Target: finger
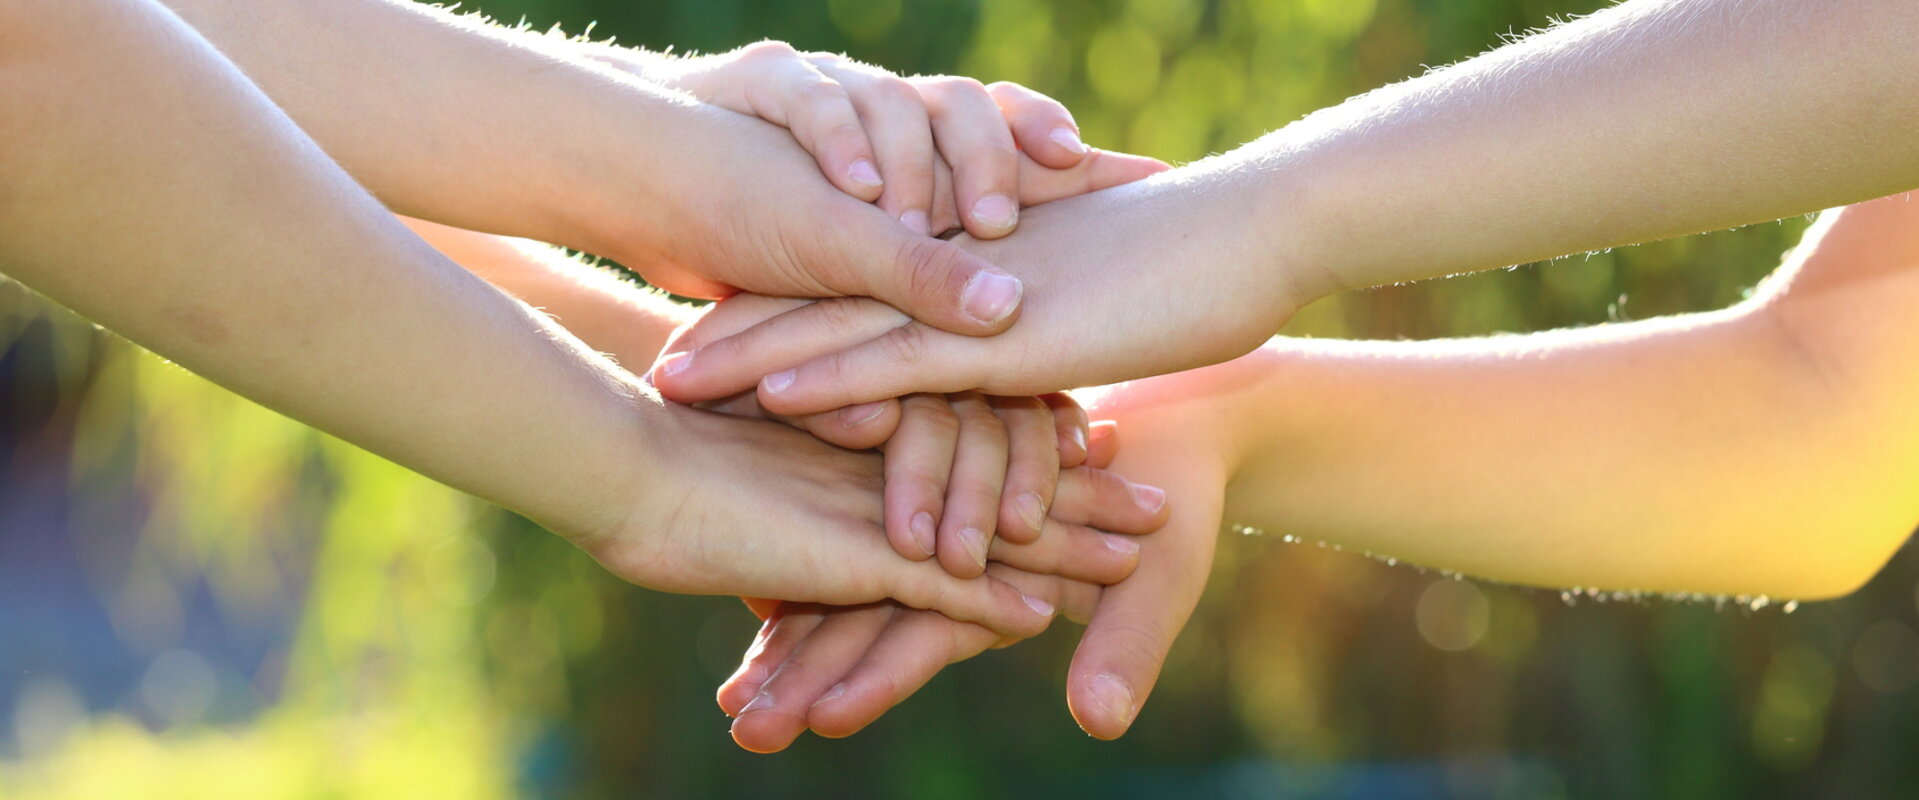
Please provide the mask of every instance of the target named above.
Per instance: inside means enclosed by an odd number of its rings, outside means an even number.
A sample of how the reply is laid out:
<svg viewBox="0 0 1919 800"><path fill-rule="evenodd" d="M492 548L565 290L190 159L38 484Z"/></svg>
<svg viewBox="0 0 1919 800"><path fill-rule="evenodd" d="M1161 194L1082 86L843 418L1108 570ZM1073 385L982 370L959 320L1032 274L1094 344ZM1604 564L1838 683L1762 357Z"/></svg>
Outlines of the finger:
<svg viewBox="0 0 1919 800"><path fill-rule="evenodd" d="M809 713L808 724L819 735L836 738L854 734L918 690L945 665L971 657L1003 642L1004 638L979 626L956 622L941 615L920 611L898 613L858 665L815 703ZM1024 574L995 563L989 572L1036 596L1047 596L1067 613L1084 620L1095 607L1101 592L1098 586L1081 582Z"/></svg>
<svg viewBox="0 0 1919 800"><path fill-rule="evenodd" d="M772 672L807 635L824 620L826 607L815 604L783 604L779 610L764 621L756 638L743 656L740 667L718 689L716 699L724 713L735 717L758 692L761 685L771 676Z"/></svg>
<svg viewBox="0 0 1919 800"><path fill-rule="evenodd" d="M743 103L751 114L789 129L800 145L815 157L827 179L843 192L869 203L880 197L883 183L871 144L846 88L805 61L791 46L781 42L765 41L741 48L736 58L748 74L733 91L722 93L720 105Z"/></svg>
<svg viewBox="0 0 1919 800"><path fill-rule="evenodd" d="M1170 165L1153 158L1101 150L1094 150L1074 167L1063 170L1049 169L1029 159L1022 159L1019 172L1020 202L1026 206L1037 205L1133 182L1169 169Z"/></svg>
<svg viewBox="0 0 1919 800"><path fill-rule="evenodd" d="M803 305L737 331L725 332L732 320L721 320L712 331L700 330L686 338L695 348L663 359L648 374L662 395L677 402L694 403L712 400L753 389L763 376L836 350L872 340L906 322L907 318L882 302L861 298L834 298ZM812 411L826 411L834 407L823 407ZM705 320L694 328L705 328Z"/></svg>
<svg viewBox="0 0 1919 800"><path fill-rule="evenodd" d="M1062 471L1051 516L1059 520L1093 527L1114 533L1143 534L1158 530L1164 525L1170 514L1165 492L1157 487L1132 482L1110 471L1081 467Z"/></svg>
<svg viewBox="0 0 1919 800"><path fill-rule="evenodd" d="M915 79L930 113L934 140L943 158L953 168L954 192L965 230L979 239L1003 238L1017 226L1019 206L1019 151L994 99L977 80L954 76Z"/></svg>
<svg viewBox="0 0 1919 800"><path fill-rule="evenodd" d="M1000 639L997 634L980 626L963 624L934 613L912 611L898 614L857 665L808 709L808 726L824 737L840 738L854 734L918 690L947 664L983 652Z"/></svg>
<svg viewBox="0 0 1919 800"><path fill-rule="evenodd" d="M973 339L949 335L912 322L892 329L864 343L809 360L760 379L757 393L763 407L776 413L808 413L920 391L956 392L980 388L988 378L1004 378L1005 374L983 369L975 362L982 352Z"/></svg>
<svg viewBox="0 0 1919 800"><path fill-rule="evenodd" d="M1065 106L1052 98L1019 84L1002 81L985 86L987 91L998 107L1019 148L1041 166L1057 170L1069 168L1079 163L1090 150L1081 140L1078 126Z"/></svg>
<svg viewBox="0 0 1919 800"><path fill-rule="evenodd" d="M1088 415L1072 396L1063 392L1052 392L1039 397L1051 409L1057 431L1059 462L1061 468L1077 467L1084 463L1088 453Z"/></svg>
<svg viewBox="0 0 1919 800"><path fill-rule="evenodd" d="M958 436L952 458L952 468L946 489L945 511L939 519L937 557L948 573L960 578L973 578L983 574L990 546L995 533L1008 462L1007 428L983 396L974 391L949 397L949 405L958 420Z"/></svg>
<svg viewBox="0 0 1919 800"><path fill-rule="evenodd" d="M931 561L917 564L905 564L907 568L890 571L885 580L892 584L884 587L883 594L913 608L935 610L958 621L977 623L1003 636L1028 638L1044 630L1051 622L1056 608L1043 598L1027 595L1007 582L991 577L968 579L953 576Z"/></svg>
<svg viewBox="0 0 1919 800"><path fill-rule="evenodd" d="M960 432L960 421L943 395L918 394L902 399L900 428L887 443L883 463L885 477L884 500L886 533L897 553L915 561L931 558L937 551L936 528L944 513L947 488L954 461L953 456Z"/></svg>
<svg viewBox="0 0 1919 800"><path fill-rule="evenodd" d="M829 610L824 621L779 664L774 673L742 709L730 728L734 739L742 748L759 753L775 752L788 746L806 727L808 709L831 686L837 683L855 666L900 607L890 602Z"/></svg>
<svg viewBox="0 0 1919 800"><path fill-rule="evenodd" d="M1030 543L1041 535L1054 495L1060 468L1058 435L1052 412L1044 401L1032 397L996 397L990 402L1005 426L1009 449L999 513L998 536L1019 543Z"/></svg>
<svg viewBox="0 0 1919 800"><path fill-rule="evenodd" d="M1119 445L1116 421L1103 420L1089 424L1087 455L1085 466L1101 469L1105 469L1117 455Z"/></svg>
<svg viewBox="0 0 1919 800"><path fill-rule="evenodd" d="M1024 285L1016 278L950 242L915 234L873 207L853 208L826 222L814 221L812 239L802 254L801 265L835 294L878 298L935 328L970 336L986 336L998 333L1015 323Z"/></svg>
<svg viewBox="0 0 1919 800"><path fill-rule="evenodd" d="M743 332L762 322L794 309L815 302L807 299L776 297L747 293L737 294L710 305L689 325L683 325L671 333L661 352L663 356L695 349L708 342L727 337Z"/></svg>
<svg viewBox="0 0 1919 800"><path fill-rule="evenodd" d="M877 157L880 173L886 182L877 204L913 233L922 236L931 235L930 218L933 203L935 150L930 118L919 91L908 81L885 71L833 57L813 57L815 67L847 88Z"/></svg>
<svg viewBox="0 0 1919 800"><path fill-rule="evenodd" d="M1171 645L1196 606L1210 569L1222 498L1216 493L1205 497L1183 497L1179 513L1162 532L1146 541L1152 546L1143 556L1153 567L1137 571L1128 580L1104 589L1097 607L1073 659L1068 678L1068 706L1083 729L1096 738L1111 739L1122 735L1130 726L1154 686ZM1223 486L1215 477L1213 483L1196 479L1193 485Z"/></svg>
<svg viewBox="0 0 1919 800"><path fill-rule="evenodd" d="M993 561L1031 574L1055 576L1102 585L1118 583L1132 574L1136 568L1141 547L1139 537L1102 532L1086 526L1047 519L1043 534L1031 543L1017 545L1000 538L994 541L990 556Z"/></svg>
<svg viewBox="0 0 1919 800"><path fill-rule="evenodd" d="M834 411L804 416L795 420L799 427L812 433L822 440L840 447L855 450L863 450L879 447L893 436L901 419L901 408L896 400L883 400L850 406Z"/></svg>

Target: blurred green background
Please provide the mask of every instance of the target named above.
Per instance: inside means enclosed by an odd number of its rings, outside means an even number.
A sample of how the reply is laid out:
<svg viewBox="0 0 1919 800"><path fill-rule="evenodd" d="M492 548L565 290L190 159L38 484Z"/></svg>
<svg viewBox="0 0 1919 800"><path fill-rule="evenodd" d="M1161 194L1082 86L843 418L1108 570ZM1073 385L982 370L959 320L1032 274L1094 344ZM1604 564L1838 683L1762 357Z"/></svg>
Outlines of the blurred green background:
<svg viewBox="0 0 1919 800"><path fill-rule="evenodd" d="M734 600L656 595L612 580L569 546L521 521L231 396L5 284L0 291L0 797L983 797L1911 797L1919 794L1919 561L1907 547L1868 587L1846 599L1797 607L1761 601L1614 601L1463 581L1308 545L1226 531L1212 587L1133 733L1118 743L1093 742L1074 728L1061 698L1074 627L953 667L881 722L846 742L805 738L784 754L757 757L734 748L711 697L756 627ZM850 54L902 72L952 72L1022 82L1066 101L1092 144L1184 161L1233 147L1328 103L1495 46L1502 36L1599 7L1593 0L684 0L484 0L466 5L502 20L617 36L623 43L714 52L767 37ZM1532 330L1726 306L1775 266L1806 225L1794 220L1476 276L1347 294L1308 308L1288 334L1410 339Z"/></svg>

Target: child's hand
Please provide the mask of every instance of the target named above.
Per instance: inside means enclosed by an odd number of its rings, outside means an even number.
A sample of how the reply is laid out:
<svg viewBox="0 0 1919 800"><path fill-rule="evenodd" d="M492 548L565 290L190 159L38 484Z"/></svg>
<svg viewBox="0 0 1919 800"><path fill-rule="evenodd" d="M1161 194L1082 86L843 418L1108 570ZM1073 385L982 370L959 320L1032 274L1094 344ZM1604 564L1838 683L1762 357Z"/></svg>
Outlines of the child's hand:
<svg viewBox="0 0 1919 800"><path fill-rule="evenodd" d="M721 54L680 58L598 45L588 46L590 55L661 86L688 93L699 100L786 127L818 163L828 180L847 194L878 205L913 231L925 235L961 227L976 239L1006 236L1016 227L1019 208L1134 180L1167 168L1155 159L1092 151L1080 141L1077 126L1067 109L1052 99L1017 84L1002 82L986 86L970 78L943 76L903 78L880 68L828 53L801 53L783 42L764 41Z"/></svg>
<svg viewBox="0 0 1919 800"><path fill-rule="evenodd" d="M1067 684L1069 706L1084 730L1100 739L1116 738L1128 729L1156 680L1166 654L1196 604L1208 576L1221 517L1226 468L1222 456L1229 433L1194 425L1180 404L1182 375L1131 383L1093 403L1095 415L1117 414L1127 420L1129 443L1115 466L1162 481L1180 500L1163 530L1142 540L1145 561L1126 582L1103 588L994 567L989 574L1057 606L1061 614L1090 625L1075 655ZM740 746L759 753L781 750L806 729L834 738L852 735L910 696L945 666L1007 643L1005 638L984 628L889 604L848 609L786 603L771 617L734 675L717 692L722 710L736 718L732 732ZM1094 423L1090 464L1106 464L1117 451L1110 422Z"/></svg>
<svg viewBox="0 0 1919 800"><path fill-rule="evenodd" d="M785 420L838 445L858 449L884 445L886 476L886 529L896 551L914 561L936 556L951 574L962 577L980 576L989 557L997 552L995 532L1014 545L1031 545L1047 526L1061 469L1080 465L1088 454L1086 413L1069 397L1059 394L1036 398L1003 398L964 393L956 395L917 395ZM1165 495L1155 488L1135 485L1104 472L1086 478L1095 503L1114 510L1108 532L1147 533L1159 526ZM743 294L719 304L696 324L678 331L664 350L682 352L805 303ZM1055 565L1012 564L1024 570L1109 584L1126 577L1100 558L1089 558L1076 551ZM766 416L750 391L707 406L745 416ZM878 303L845 303L844 313L890 319L893 312ZM1137 544L1106 533L1098 540L1126 555L1137 549ZM1066 530L1092 544L1084 532L1070 526Z"/></svg>

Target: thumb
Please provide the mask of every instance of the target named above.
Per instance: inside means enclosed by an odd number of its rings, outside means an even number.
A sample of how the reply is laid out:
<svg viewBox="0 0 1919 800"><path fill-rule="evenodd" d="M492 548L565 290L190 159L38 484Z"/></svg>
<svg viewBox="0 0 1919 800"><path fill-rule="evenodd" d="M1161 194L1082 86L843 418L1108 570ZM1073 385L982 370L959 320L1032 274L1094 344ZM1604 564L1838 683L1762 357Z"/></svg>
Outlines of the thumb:
<svg viewBox="0 0 1919 800"><path fill-rule="evenodd" d="M1074 657L1068 679L1068 703L1075 720L1090 735L1102 739L1116 739L1129 729L1157 680L1173 642L1190 617L1203 590L1209 572L1220 515L1220 497L1192 497L1182 494L1166 527L1142 539L1140 566L1130 578L1105 589Z"/></svg>
<svg viewBox="0 0 1919 800"><path fill-rule="evenodd" d="M1002 332L1016 321L1024 289L1021 280L948 241L916 234L870 206L857 216L857 224L842 226L825 237L829 252L819 254L823 263L808 265L815 274L838 277L831 287L845 295L875 297L934 328L963 335L986 336Z"/></svg>

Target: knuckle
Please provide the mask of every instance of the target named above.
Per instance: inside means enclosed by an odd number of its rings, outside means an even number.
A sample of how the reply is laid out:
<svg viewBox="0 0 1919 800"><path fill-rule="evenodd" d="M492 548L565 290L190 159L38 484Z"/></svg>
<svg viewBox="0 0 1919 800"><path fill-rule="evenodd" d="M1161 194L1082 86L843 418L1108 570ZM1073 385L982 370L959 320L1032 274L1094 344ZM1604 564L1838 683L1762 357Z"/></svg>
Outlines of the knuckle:
<svg viewBox="0 0 1919 800"><path fill-rule="evenodd" d="M847 100L849 95L845 87L839 82L823 75L817 75L802 84L799 88L800 94L808 101L836 103ZM844 123L836 128L845 126Z"/></svg>
<svg viewBox="0 0 1919 800"><path fill-rule="evenodd" d="M814 302L816 321L821 328L828 332L838 332L848 330L857 324L859 317L858 311L859 301L853 298L830 298Z"/></svg>
<svg viewBox="0 0 1919 800"><path fill-rule="evenodd" d="M926 356L927 342L925 330L916 325L908 324L897 328L880 338L879 345L882 353L892 363L911 366L920 364Z"/></svg>
<svg viewBox="0 0 1919 800"><path fill-rule="evenodd" d="M908 81L897 76L888 74L874 77L871 82L873 94L880 100L889 104L908 105L918 105L922 103L922 98L918 89Z"/></svg>
<svg viewBox="0 0 1919 800"><path fill-rule="evenodd" d="M907 291L914 297L930 297L944 292L957 267L956 248L941 240L922 237L910 237L900 245L896 255L895 273L904 277Z"/></svg>

